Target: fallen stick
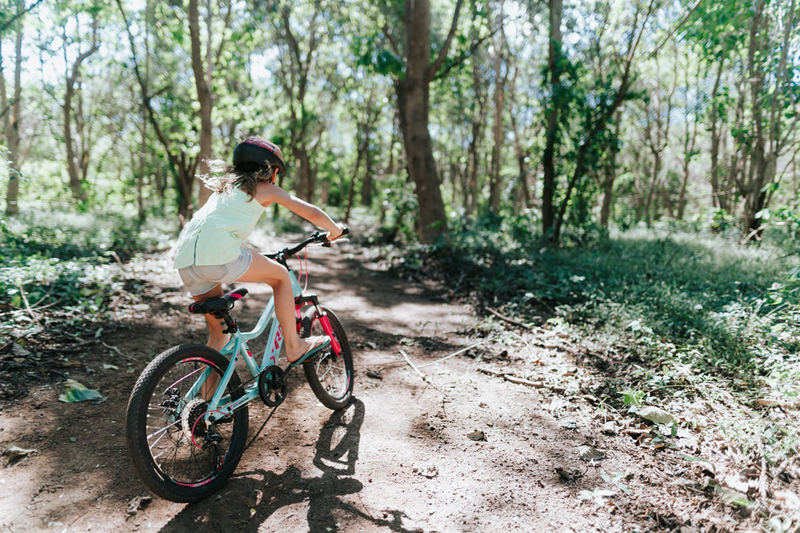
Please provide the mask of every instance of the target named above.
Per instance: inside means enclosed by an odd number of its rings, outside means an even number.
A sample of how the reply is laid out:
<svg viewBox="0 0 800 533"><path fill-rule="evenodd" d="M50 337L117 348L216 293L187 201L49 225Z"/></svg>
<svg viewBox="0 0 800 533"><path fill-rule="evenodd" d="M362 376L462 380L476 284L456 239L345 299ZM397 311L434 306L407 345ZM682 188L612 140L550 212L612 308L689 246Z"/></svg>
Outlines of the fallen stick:
<svg viewBox="0 0 800 533"><path fill-rule="evenodd" d="M126 354L119 350L117 347L110 345L103 341L100 342L106 347L114 351L125 358L136 362L140 362L140 360L132 356Z"/></svg>
<svg viewBox="0 0 800 533"><path fill-rule="evenodd" d="M474 348L491 340L494 338L487 338L470 346L463 348L444 357L431 362L426 363L418 366L420 368L436 364L455 356Z"/></svg>
<svg viewBox="0 0 800 533"><path fill-rule="evenodd" d="M531 327L504 315L498 311L495 310L490 307L485 307L491 314L504 321L508 323L524 329L531 332L532 328Z"/></svg>
<svg viewBox="0 0 800 533"><path fill-rule="evenodd" d="M425 382L430 384L429 379L423 374L421 372L417 367L410 359L408 355L403 350L399 350L399 352L404 358L408 364Z"/></svg>
<svg viewBox="0 0 800 533"><path fill-rule="evenodd" d="M439 359L417 366L417 368L421 368L439 363L469 350L494 339L494 337L490 337L468 346ZM402 365L402 362L396 361L398 362L390 362L378 365L374 368L381 370L395 366Z"/></svg>
<svg viewBox="0 0 800 533"><path fill-rule="evenodd" d="M493 371L493 370L482 367L476 368L480 372L497 377L500 377L507 381L514 383L536 388L542 388L555 389L555 388L540 382L535 382L522 378L520 378L511 373Z"/></svg>
<svg viewBox="0 0 800 533"><path fill-rule="evenodd" d="M17 285L26 308L31 318L34 322L38 324L39 320L32 310L28 300L22 284Z"/></svg>

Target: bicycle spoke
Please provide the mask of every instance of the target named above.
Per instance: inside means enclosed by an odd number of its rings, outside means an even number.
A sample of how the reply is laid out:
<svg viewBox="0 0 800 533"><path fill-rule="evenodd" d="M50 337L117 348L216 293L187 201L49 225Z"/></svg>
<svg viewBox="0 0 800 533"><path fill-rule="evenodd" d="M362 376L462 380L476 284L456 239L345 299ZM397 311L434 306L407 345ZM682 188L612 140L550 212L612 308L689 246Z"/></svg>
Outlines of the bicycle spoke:
<svg viewBox="0 0 800 533"><path fill-rule="evenodd" d="M169 425L164 427L149 435L146 436L148 440L157 434L163 432L176 425L176 424L180 424L180 420L177 421Z"/></svg>

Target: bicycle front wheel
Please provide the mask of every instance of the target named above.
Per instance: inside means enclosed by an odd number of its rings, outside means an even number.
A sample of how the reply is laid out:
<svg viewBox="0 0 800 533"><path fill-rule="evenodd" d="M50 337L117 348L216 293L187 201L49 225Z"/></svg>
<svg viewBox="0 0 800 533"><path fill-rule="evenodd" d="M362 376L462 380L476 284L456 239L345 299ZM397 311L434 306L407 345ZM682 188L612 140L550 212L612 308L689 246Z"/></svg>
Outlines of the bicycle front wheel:
<svg viewBox="0 0 800 533"><path fill-rule="evenodd" d="M220 489L234 471L243 452L248 430L248 412L246 404L231 415L209 423L207 418L209 401L228 365L228 359L205 345L179 345L160 354L145 368L136 383L130 397L127 410L127 438L129 453L141 479L147 487L159 496L174 502L191 502L199 500ZM242 396L243 392L239 376L233 372L221 404L226 404Z"/></svg>
<svg viewBox="0 0 800 533"><path fill-rule="evenodd" d="M303 368L308 382L313 392L323 405L333 410L338 410L347 406L352 398L354 383L354 374L351 348L346 336L345 331L340 321L330 309L324 306L319 306L321 313L325 315L330 323L333 336L340 346L340 353L336 354L332 345L321 351L319 355L304 363ZM312 307L306 315L302 337L322 335L326 335L316 310Z"/></svg>

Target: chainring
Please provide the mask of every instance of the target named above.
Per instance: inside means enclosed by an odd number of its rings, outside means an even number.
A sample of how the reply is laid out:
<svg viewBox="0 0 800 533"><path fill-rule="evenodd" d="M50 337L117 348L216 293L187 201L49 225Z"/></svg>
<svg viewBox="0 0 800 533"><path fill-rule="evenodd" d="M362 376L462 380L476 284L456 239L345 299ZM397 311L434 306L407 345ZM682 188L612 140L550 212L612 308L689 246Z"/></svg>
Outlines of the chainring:
<svg viewBox="0 0 800 533"><path fill-rule="evenodd" d="M284 372L278 365L272 365L260 373L258 379L258 391L261 399L268 407L276 407L280 405L286 397L286 385Z"/></svg>

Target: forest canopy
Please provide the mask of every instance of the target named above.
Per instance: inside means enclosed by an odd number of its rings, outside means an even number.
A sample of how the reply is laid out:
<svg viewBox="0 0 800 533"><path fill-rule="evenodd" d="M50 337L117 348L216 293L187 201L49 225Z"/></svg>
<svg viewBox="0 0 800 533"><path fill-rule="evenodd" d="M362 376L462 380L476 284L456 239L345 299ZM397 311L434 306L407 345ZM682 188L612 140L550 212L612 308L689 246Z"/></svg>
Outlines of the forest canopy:
<svg viewBox="0 0 800 533"><path fill-rule="evenodd" d="M776 235L794 235L797 225L800 77L800 38L797 0L709 1L478 2L462 0L432 3L385 0L367 5L343 1L123 2L3 0L0 10L0 116L6 215L52 206L83 211L112 208L139 217L189 215L209 194L197 178L208 172L208 160L228 160L237 140L259 134L285 147L290 169L282 183L304 198L342 209L347 219L355 207L379 214L385 236L414 236L428 243L446 233L451 221L486 215L529 215L531 230L557 245L568 235L580 240L609 228L678 220L698 228L737 231L743 241L759 240L774 227Z"/></svg>

